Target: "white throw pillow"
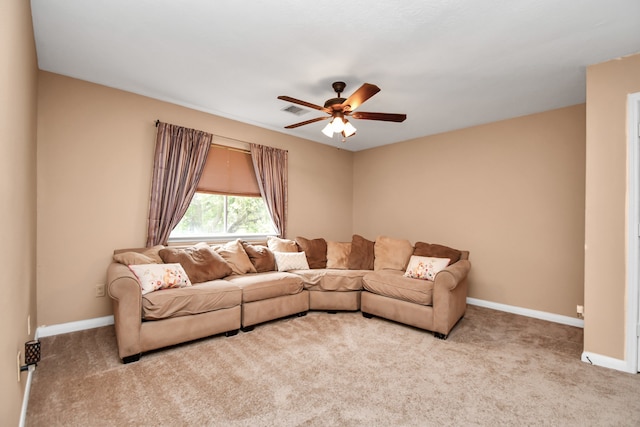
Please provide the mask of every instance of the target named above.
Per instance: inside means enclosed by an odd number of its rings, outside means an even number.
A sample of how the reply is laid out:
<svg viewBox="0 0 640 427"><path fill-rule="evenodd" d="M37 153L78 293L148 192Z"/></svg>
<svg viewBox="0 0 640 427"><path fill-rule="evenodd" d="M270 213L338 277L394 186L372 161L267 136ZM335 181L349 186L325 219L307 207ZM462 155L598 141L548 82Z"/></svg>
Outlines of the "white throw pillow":
<svg viewBox="0 0 640 427"><path fill-rule="evenodd" d="M274 254L278 271L301 270L305 270L309 269L309 267L306 256L305 252L273 252Z"/></svg>
<svg viewBox="0 0 640 427"><path fill-rule="evenodd" d="M408 266L404 275L406 277L434 281L436 274L448 266L450 259L444 258L425 257L412 255L409 261Z"/></svg>
<svg viewBox="0 0 640 427"><path fill-rule="evenodd" d="M129 265L129 268L138 279L141 287L141 292L143 295L157 290L172 288L179 288L192 286L191 282L181 264L176 263L170 264L149 264Z"/></svg>

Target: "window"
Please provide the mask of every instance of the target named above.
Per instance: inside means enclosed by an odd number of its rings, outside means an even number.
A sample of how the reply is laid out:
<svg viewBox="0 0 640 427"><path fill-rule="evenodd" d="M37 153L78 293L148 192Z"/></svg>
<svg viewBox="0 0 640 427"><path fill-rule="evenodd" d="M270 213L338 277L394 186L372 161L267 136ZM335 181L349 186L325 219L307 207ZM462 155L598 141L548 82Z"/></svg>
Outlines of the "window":
<svg viewBox="0 0 640 427"><path fill-rule="evenodd" d="M240 237L259 237L276 234L272 221L260 193L250 153L237 149L212 145L209 150L203 174L198 184L197 190L186 213L170 235L169 241L224 240Z"/></svg>
<svg viewBox="0 0 640 427"><path fill-rule="evenodd" d="M194 197L185 215L170 235L170 240L210 240L218 238L263 236L276 234L271 219L262 198L212 194L197 192Z"/></svg>

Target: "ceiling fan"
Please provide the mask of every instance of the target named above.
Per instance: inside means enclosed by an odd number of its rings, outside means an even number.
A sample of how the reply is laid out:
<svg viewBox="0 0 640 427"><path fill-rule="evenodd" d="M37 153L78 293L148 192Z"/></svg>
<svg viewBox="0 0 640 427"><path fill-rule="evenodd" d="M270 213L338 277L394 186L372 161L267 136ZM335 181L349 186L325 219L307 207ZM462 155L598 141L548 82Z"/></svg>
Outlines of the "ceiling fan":
<svg viewBox="0 0 640 427"><path fill-rule="evenodd" d="M328 114L328 116L319 117L305 121L286 126L285 129L291 129L324 120L331 119L330 123L321 131L328 137L332 137L334 133L339 133L345 138L355 135L356 129L345 117L350 116L355 119L384 121L395 122L403 122L406 118L406 114L379 113L377 112L359 112L353 111L370 98L380 91L379 87L373 84L365 83L350 96L342 99L341 95L347 84L339 81L331 84L338 97L329 99L321 106L287 96L278 96L279 99L301 105L310 108L322 111Z"/></svg>

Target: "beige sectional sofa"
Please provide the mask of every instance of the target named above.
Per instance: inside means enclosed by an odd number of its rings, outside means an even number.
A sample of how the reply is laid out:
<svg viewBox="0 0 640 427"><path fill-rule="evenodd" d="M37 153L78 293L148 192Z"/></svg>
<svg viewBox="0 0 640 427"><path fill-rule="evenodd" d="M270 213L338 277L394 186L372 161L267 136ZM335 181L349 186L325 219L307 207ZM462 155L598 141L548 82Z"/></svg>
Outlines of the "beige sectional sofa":
<svg viewBox="0 0 640 427"><path fill-rule="evenodd" d="M409 241L380 236L373 242L355 234L351 242L327 242L323 239L307 239L300 237L294 240L271 238L264 244L252 244L238 240L214 247L203 243L189 247L163 247L117 250L107 272L108 292L113 301L114 317L119 356L126 363L138 360L143 352L218 334L235 335L240 328L247 333L260 323L293 315L304 316L308 310L339 311L361 311L365 317L377 316L432 331L436 337L444 339L465 313L467 292L468 252L419 242L414 246ZM424 260L439 263L439 267L429 264L425 270Z"/></svg>

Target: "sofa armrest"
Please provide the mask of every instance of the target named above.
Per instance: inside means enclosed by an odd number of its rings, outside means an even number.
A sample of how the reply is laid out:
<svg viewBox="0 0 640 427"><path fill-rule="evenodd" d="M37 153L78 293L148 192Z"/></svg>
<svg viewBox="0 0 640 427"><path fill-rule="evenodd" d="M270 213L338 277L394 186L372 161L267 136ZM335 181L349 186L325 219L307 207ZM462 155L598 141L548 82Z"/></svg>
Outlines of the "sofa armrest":
<svg viewBox="0 0 640 427"><path fill-rule="evenodd" d="M442 287L450 291L452 290L467 277L471 267L470 261L467 259L462 259L457 262L448 266L436 275L434 287Z"/></svg>
<svg viewBox="0 0 640 427"><path fill-rule="evenodd" d="M466 310L466 303L468 286L467 283L467 276L470 270L471 265L468 259L461 259L461 260L447 267L436 275L433 294L434 324L434 331L446 336L453 327L464 314Z"/></svg>
<svg viewBox="0 0 640 427"><path fill-rule="evenodd" d="M142 320L142 297L140 285L136 277L126 265L117 263L113 263L108 267L107 274L107 288L109 296L113 299L114 323L118 345L119 356L123 358L137 355L141 353L140 338L140 332Z"/></svg>

